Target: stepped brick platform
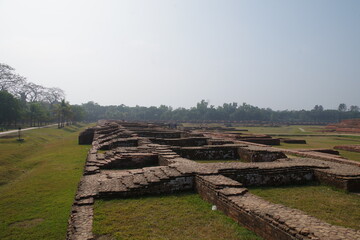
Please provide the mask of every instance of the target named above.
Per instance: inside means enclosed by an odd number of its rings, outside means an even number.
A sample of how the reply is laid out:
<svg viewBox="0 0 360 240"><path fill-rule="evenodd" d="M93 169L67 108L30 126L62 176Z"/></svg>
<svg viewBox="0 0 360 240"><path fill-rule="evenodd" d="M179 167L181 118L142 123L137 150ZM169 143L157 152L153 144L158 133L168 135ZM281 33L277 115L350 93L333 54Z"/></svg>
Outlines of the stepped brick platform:
<svg viewBox="0 0 360 240"><path fill-rule="evenodd" d="M165 145L167 139L161 144L155 143L154 138L159 139L161 135L165 139L187 138L189 133L162 129L154 124L102 121L100 125L94 128L92 146L89 151L84 171L84 175L79 183L68 224L67 239L94 239L92 232L93 214L93 207L95 200L103 198L124 198L147 195L168 194L181 191L195 191L204 199L210 202L237 222L258 234L265 239L277 240L294 239L360 239L360 231L352 229L331 225L308 215L302 211L271 203L249 193L246 187L251 186L270 186L305 183L311 181L318 181L350 191L360 191L360 167L348 163L343 158L342 162L309 158L299 158L291 159L278 149L262 146L250 145L234 141L235 144L213 145L190 147L177 147ZM254 161L246 163L242 162L199 163L183 157L176 153L180 148L184 151L199 151L203 154L210 151L224 159L230 149L234 154L243 149L263 154ZM136 138L137 146L118 146L113 142L123 138L125 143ZM109 150L104 153L98 151L106 146ZM210 141L212 137L206 136Z"/></svg>

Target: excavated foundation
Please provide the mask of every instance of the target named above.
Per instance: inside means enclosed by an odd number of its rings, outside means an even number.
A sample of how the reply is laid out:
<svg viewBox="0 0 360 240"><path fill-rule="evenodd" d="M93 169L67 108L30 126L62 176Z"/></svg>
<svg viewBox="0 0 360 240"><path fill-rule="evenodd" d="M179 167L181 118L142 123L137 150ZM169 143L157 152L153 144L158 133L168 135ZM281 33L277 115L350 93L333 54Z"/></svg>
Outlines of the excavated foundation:
<svg viewBox="0 0 360 240"><path fill-rule="evenodd" d="M123 198L146 195L168 194L183 191L194 191L239 223L265 239L281 240L294 239L360 239L360 231L328 224L301 211L266 201L248 192L246 186L274 186L294 184L302 184L313 181L317 181L350 191L360 191L360 164L333 155L311 151L306 152L276 149L267 146L234 139L231 134L220 137L216 134L173 130L160 125L143 123L131 123L116 121L102 121L95 127L87 130L79 136L79 144L86 144L92 140L92 146L88 154L83 176L78 187L68 224L67 239L93 239L92 226L94 201L103 198ZM195 159L223 159L222 163L197 163ZM248 162L226 162L226 159L238 159L238 157ZM291 159L286 157L287 153L304 157Z"/></svg>

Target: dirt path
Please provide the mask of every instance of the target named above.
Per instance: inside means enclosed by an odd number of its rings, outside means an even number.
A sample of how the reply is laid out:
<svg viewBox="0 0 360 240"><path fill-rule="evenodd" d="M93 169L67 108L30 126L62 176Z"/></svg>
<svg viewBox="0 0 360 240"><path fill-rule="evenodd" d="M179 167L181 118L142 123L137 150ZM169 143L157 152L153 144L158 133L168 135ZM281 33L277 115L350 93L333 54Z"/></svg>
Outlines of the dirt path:
<svg viewBox="0 0 360 240"><path fill-rule="evenodd" d="M21 129L21 131L26 131L36 129L50 127L58 125L56 124L50 124L52 125L48 125L40 127L33 127L29 128ZM17 133L19 131L17 130L9 130L11 131L0 132L0 136L9 134L13 133Z"/></svg>

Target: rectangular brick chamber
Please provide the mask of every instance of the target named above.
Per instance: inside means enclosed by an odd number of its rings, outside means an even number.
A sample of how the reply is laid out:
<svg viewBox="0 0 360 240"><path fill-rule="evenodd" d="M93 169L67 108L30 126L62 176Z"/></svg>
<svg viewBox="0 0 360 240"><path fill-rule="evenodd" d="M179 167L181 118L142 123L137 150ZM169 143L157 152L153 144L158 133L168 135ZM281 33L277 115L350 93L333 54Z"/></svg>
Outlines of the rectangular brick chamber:
<svg viewBox="0 0 360 240"><path fill-rule="evenodd" d="M159 159L157 155L153 154L134 154L130 155L126 155L121 157L122 158L115 159L111 161L105 165L101 166L100 169L122 170L129 169L136 169L146 167L155 166L159 166Z"/></svg>
<svg viewBox="0 0 360 240"><path fill-rule="evenodd" d="M142 185L142 183L135 183L137 184L126 182L113 182L111 186L106 186L106 184L100 188L98 195L94 198L98 199L129 198L145 196L151 196L165 194L169 194L181 192L194 192L194 184L195 180L193 175L185 175L176 177L161 179L156 178L154 179L147 177L144 181L149 183Z"/></svg>
<svg viewBox="0 0 360 240"><path fill-rule="evenodd" d="M195 147L173 148L171 149L175 152L181 156L181 157L193 160L239 160L240 158L239 154L238 153L237 147L232 147L221 145L217 145L215 146Z"/></svg>
<svg viewBox="0 0 360 240"><path fill-rule="evenodd" d="M119 139L115 139L107 143L103 144L100 148L100 150L109 150L118 147L136 147L139 145L138 140L139 139L135 139L117 138Z"/></svg>
<svg viewBox="0 0 360 240"><path fill-rule="evenodd" d="M168 139L164 138L150 138L150 140L154 143L163 145L178 146L185 147L196 146L200 146L207 145L207 139L209 138L203 137L193 137L189 138L172 138Z"/></svg>
<svg viewBox="0 0 360 240"><path fill-rule="evenodd" d="M306 144L306 140L300 139L280 139L281 142L291 144Z"/></svg>
<svg viewBox="0 0 360 240"><path fill-rule="evenodd" d="M315 180L323 184L329 185L346 191L353 192L360 192L360 177L341 176L324 171L316 171L315 169Z"/></svg>
<svg viewBox="0 0 360 240"><path fill-rule="evenodd" d="M280 145L280 139L266 138L242 138L244 139L239 139L239 140L253 143L262 144L271 146Z"/></svg>
<svg viewBox="0 0 360 240"><path fill-rule="evenodd" d="M270 148L259 147L253 146L248 146L246 147L242 147L238 148L238 154L240 158L246 162L272 162L278 159L285 158L287 157L283 152L274 150Z"/></svg>
<svg viewBox="0 0 360 240"><path fill-rule="evenodd" d="M153 138L181 138L181 132L173 131L136 131L134 132L138 134L138 136L142 137Z"/></svg>
<svg viewBox="0 0 360 240"><path fill-rule="evenodd" d="M290 168L282 169L261 169L253 168L240 170L232 169L220 171L222 175L230 178L243 184L247 187L258 186L273 186L294 185L305 184L309 182L317 180L314 175L313 170L307 168L295 167Z"/></svg>

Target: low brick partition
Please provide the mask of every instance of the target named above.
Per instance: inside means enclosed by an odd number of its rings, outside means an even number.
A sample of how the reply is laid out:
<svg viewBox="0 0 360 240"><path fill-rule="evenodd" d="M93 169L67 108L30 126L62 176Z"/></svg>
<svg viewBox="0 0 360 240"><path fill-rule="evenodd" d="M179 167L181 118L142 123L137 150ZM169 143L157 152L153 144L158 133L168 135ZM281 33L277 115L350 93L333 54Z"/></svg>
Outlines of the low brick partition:
<svg viewBox="0 0 360 240"><path fill-rule="evenodd" d="M311 168L304 166L289 166L291 167L275 168L253 168L235 169L220 171L221 174L244 184L244 186L250 187L251 186L273 186L294 185L305 184L311 181L315 181L314 172Z"/></svg>
<svg viewBox="0 0 360 240"><path fill-rule="evenodd" d="M291 144L305 144L307 143L306 140L300 139L280 139L280 142Z"/></svg>
<svg viewBox="0 0 360 240"><path fill-rule="evenodd" d="M229 140L219 139L208 139L207 144L210 145L223 145L230 144L234 144L234 142Z"/></svg>
<svg viewBox="0 0 360 240"><path fill-rule="evenodd" d="M338 156L341 154L337 151L332 149L319 148L315 148L313 149L300 149L297 151L308 152L316 152L328 154L332 155L336 155Z"/></svg>
<svg viewBox="0 0 360 240"><path fill-rule="evenodd" d="M241 140L241 141L254 143L266 145L272 146L275 145L280 145L280 139L274 138L268 135L264 135L256 134L258 135L251 134L248 134L244 135L235 135L235 137L237 140Z"/></svg>
<svg viewBox="0 0 360 240"><path fill-rule="evenodd" d="M280 150L285 153L300 157L308 158L312 158L324 160L330 162L335 162L347 165L351 165L360 167L360 162L352 160L347 159L341 156L319 152L313 151L309 151L305 149L296 150L292 149L278 149L276 150Z"/></svg>
<svg viewBox="0 0 360 240"><path fill-rule="evenodd" d="M139 136L141 137L154 138L181 138L182 132L178 131L158 131L150 130L146 131L142 130L131 130L134 132Z"/></svg>
<svg viewBox="0 0 360 240"><path fill-rule="evenodd" d="M271 138L269 139L273 138L269 135L263 134L249 134L235 133L231 133L229 134L234 134L235 138L241 140L241 139L250 138Z"/></svg>
<svg viewBox="0 0 360 240"><path fill-rule="evenodd" d="M94 133L96 128L87 128L79 134L78 140L78 144L83 145L91 145L94 138Z"/></svg>
<svg viewBox="0 0 360 240"><path fill-rule="evenodd" d="M138 141L140 140L137 138L117 138L106 142L102 143L99 148L101 150L109 150L118 147L135 147L139 145Z"/></svg>
<svg viewBox="0 0 360 240"><path fill-rule="evenodd" d="M349 151L356 152L360 152L360 145L338 145L340 146L335 146L334 149Z"/></svg>
<svg viewBox="0 0 360 240"><path fill-rule="evenodd" d="M238 159L240 158L238 152L238 145L207 145L209 146L197 147L190 147L176 148L172 148L173 150L181 156L192 160L233 160Z"/></svg>
<svg viewBox="0 0 360 240"><path fill-rule="evenodd" d="M240 224L253 231L265 239L274 240L303 239L356 239L360 237L360 232L355 230L337 226L330 225L310 216L299 210L293 209L277 204L273 204L247 192L248 191L235 181L224 178L218 178L210 176L201 176L197 175L195 184L196 189L202 198L217 206L217 208Z"/></svg>
<svg viewBox="0 0 360 240"><path fill-rule="evenodd" d="M158 155L151 153L129 153L127 154L123 154L119 156L107 157L106 156L106 161L107 163L105 165L101 166L101 169L129 169L140 168L159 165ZM98 159L100 158L98 155Z"/></svg>
<svg viewBox="0 0 360 240"><path fill-rule="evenodd" d="M207 145L207 142L208 138L204 137L189 137L187 138L169 138L171 139L163 138L150 138L151 142L163 145L179 146L183 147L196 146L200 146Z"/></svg>
<svg viewBox="0 0 360 240"><path fill-rule="evenodd" d="M269 148L260 147L254 146L248 146L244 147L239 147L238 150L238 154L240 158L244 161L249 162L271 162L277 160L277 159L286 158L286 156L283 152Z"/></svg>
<svg viewBox="0 0 360 240"><path fill-rule="evenodd" d="M262 144L272 146L280 145L280 139L268 138L243 138L240 140L247 142Z"/></svg>
<svg viewBox="0 0 360 240"><path fill-rule="evenodd" d="M360 192L360 176L357 167L349 165L340 164L335 162L333 163L326 163L329 168L321 169L316 169L314 172L315 176L315 180L325 184L351 192Z"/></svg>

